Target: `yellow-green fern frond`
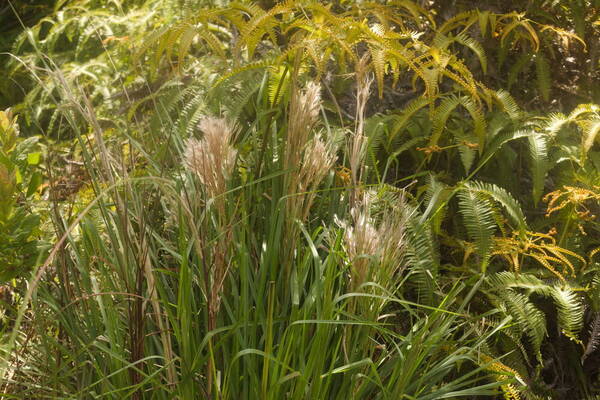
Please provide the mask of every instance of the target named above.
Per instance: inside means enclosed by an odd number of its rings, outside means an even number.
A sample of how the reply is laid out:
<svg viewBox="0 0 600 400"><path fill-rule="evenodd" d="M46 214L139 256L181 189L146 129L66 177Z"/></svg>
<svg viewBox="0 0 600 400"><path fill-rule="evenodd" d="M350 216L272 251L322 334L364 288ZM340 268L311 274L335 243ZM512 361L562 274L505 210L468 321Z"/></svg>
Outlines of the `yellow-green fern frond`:
<svg viewBox="0 0 600 400"><path fill-rule="evenodd" d="M567 287L560 288L558 287L553 287L551 293L552 297L557 305L557 309L559 326L563 334L564 334L572 340L576 342L581 343L578 337L578 334L582 328L583 324L583 305L577 293Z"/></svg>

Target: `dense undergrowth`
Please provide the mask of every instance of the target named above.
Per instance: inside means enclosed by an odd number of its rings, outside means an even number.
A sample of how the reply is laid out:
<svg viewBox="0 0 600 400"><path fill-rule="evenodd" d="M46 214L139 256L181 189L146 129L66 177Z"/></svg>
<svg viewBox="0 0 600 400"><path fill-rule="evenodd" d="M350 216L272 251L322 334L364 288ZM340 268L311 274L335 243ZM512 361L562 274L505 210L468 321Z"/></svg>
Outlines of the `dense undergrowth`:
<svg viewBox="0 0 600 400"><path fill-rule="evenodd" d="M596 218L600 208L599 4L598 0L319 2L211 2L143 0L10 1L0 8L1 33L0 136L0 386L6 399L431 399L484 397L514 399L590 399L600 397L600 226Z"/></svg>

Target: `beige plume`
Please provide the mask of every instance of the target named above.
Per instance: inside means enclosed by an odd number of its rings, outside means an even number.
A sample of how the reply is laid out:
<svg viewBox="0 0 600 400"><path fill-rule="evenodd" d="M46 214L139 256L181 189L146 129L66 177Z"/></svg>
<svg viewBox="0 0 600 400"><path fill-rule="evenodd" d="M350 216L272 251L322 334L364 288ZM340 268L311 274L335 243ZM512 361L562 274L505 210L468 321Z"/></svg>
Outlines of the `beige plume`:
<svg viewBox="0 0 600 400"><path fill-rule="evenodd" d="M197 175L200 181L206 188L207 192L210 197L216 197L226 192L226 182L232 172L235 162L237 152L231 144L235 131L234 127L224 119L220 118L208 117L200 121L199 128L204 134L201 139L191 138L187 140L184 158L185 165L189 170Z"/></svg>

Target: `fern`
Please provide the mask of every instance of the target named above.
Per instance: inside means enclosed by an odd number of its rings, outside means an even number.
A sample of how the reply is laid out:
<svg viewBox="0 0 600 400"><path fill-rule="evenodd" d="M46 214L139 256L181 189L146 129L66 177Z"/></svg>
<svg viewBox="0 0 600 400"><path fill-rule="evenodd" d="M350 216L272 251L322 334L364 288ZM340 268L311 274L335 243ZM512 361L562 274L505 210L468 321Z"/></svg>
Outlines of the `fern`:
<svg viewBox="0 0 600 400"><path fill-rule="evenodd" d="M544 101L549 101L550 99L551 85L550 68L547 60L544 54L540 50L535 56L535 63L536 69L537 83L538 89Z"/></svg>
<svg viewBox="0 0 600 400"><path fill-rule="evenodd" d="M430 104L428 100L423 97L421 97L412 101L403 109L399 115L394 116L394 124L392 128L388 137L388 146L395 139L398 134L415 115L416 114L425 107Z"/></svg>
<svg viewBox="0 0 600 400"><path fill-rule="evenodd" d="M533 200L536 205L541 197L543 192L546 174L548 170L547 147L547 139L542 133L532 130L529 134L528 138L529 148L529 157L532 182L532 196Z"/></svg>
<svg viewBox="0 0 600 400"><path fill-rule="evenodd" d="M507 21L506 25L502 27L501 45L503 45L508 37L518 31L526 31L525 35L519 33L514 36L518 39L522 38L530 43L532 50L538 52L540 45L540 41L536 32L533 28L529 20L523 17L523 15L516 12L502 15L499 18L500 21Z"/></svg>
<svg viewBox="0 0 600 400"><path fill-rule="evenodd" d="M428 179L427 189L425 193L424 199L427 206L421 217L421 222L424 222L428 219L433 227L434 232L439 234L441 231L441 225L447 211L445 204L450 194L450 188L442 182L437 179L431 174Z"/></svg>
<svg viewBox="0 0 600 400"><path fill-rule="evenodd" d="M434 26L434 19L428 11L411 1L396 2L388 6L373 3L350 7L347 12L339 14L332 12L330 8L318 3L302 4L289 0L266 11L254 4L232 3L229 7L207 11L203 10L144 41L137 54L144 54L151 48L155 48L154 57L157 61L164 53L168 59L171 49L179 45L178 57L181 64L189 49L194 37L199 36L213 51L222 56L226 44L219 42L232 25L239 33L231 50L235 59L244 62L220 78L218 83L251 68L278 68L285 64L303 69L313 64L318 79L323 75L331 60L336 59L340 73L356 67L362 55L359 49L365 47L370 53L369 67L376 77L379 96L383 95L385 74L392 73L395 83L406 69L413 74L413 82L422 81L424 85L424 95L429 105L433 105L443 79L447 78L456 85L452 92L466 95L458 97L473 119L481 152L484 144L485 123L480 106L481 97L487 96L464 63L444 47L429 47L419 40L420 35L408 29L407 21L420 26L425 19ZM470 48L478 55L485 70L487 63L482 46L463 32L453 37L453 41ZM264 42L267 50L259 62L252 62L257 47ZM380 23L366 23L371 16ZM204 28L196 29L197 24ZM241 53L246 50L246 57Z"/></svg>
<svg viewBox="0 0 600 400"><path fill-rule="evenodd" d="M416 209L408 213L412 216L408 220L408 225L406 229L407 249L406 248L407 257L413 282L416 284L420 299L427 304L434 304L434 299L435 291L438 286L437 282L439 267L439 256L435 241L428 223L420 221L420 216Z"/></svg>
<svg viewBox="0 0 600 400"><path fill-rule="evenodd" d="M481 158L481 162L487 162L491 158L507 143L511 141L523 138L527 138L532 134L532 130L528 129L520 129L518 130L508 130L500 133L493 137Z"/></svg>
<svg viewBox="0 0 600 400"><path fill-rule="evenodd" d="M585 348L584 354L582 355L581 360L582 364L584 363L588 356L592 354L600 345L600 313L595 313L591 326L591 330L590 330L588 342Z"/></svg>
<svg viewBox="0 0 600 400"><path fill-rule="evenodd" d="M593 115L591 116L597 115L600 111L600 106L596 104L580 104L572 110L568 118L573 121L578 120L582 116L588 116Z"/></svg>
<svg viewBox="0 0 600 400"><path fill-rule="evenodd" d="M582 104L575 108L568 116L561 113L551 113L545 118L542 126L549 136L555 138L559 132L571 124L577 126L581 132L581 140L580 159L584 163L588 153L592 147L600 130L600 109L597 105L591 104Z"/></svg>
<svg viewBox="0 0 600 400"><path fill-rule="evenodd" d="M573 290L567 287L553 287L551 291L551 295L557 306L558 322L562 332L568 337L573 340L578 341L577 336L582 327L583 321L583 306L579 297Z"/></svg>
<svg viewBox="0 0 600 400"><path fill-rule="evenodd" d="M435 109L433 117L433 128L429 146L436 146L438 142L449 117L456 107L462 105L470 114L474 124L474 133L477 138L480 151L482 151L485 140L485 131L486 123L481 110L469 97L463 96L450 96L442 99L440 105Z"/></svg>
<svg viewBox="0 0 600 400"><path fill-rule="evenodd" d="M501 293L505 287L511 290L521 289L526 291L527 296L533 293L552 299L556 306L557 323L563 334L573 340L579 341L578 336L583 324L583 313L584 309L581 300L574 290L567 286L557 285L550 285L538 278L530 274L516 274L509 272L501 272L491 276L488 281L493 288Z"/></svg>
<svg viewBox="0 0 600 400"><path fill-rule="evenodd" d="M533 57L531 53L527 52L524 52L519 55L517 59L511 66L508 72L507 85L509 91L518 79L519 75L521 75L527 71L533 61Z"/></svg>
<svg viewBox="0 0 600 400"><path fill-rule="evenodd" d="M497 292L498 299L502 302L497 305L505 308L507 313L512 316L519 325L520 329L527 335L535 353L537 358L541 360L541 345L547 334L546 323L546 318L543 312L538 309L529 299L526 295L522 294L510 289L505 289Z"/></svg>
<svg viewBox="0 0 600 400"><path fill-rule="evenodd" d="M578 121L578 124L583 133L582 137L581 154L581 158L584 163L588 153L591 149L594 144L597 140L598 135L600 132L600 115L582 121Z"/></svg>
<svg viewBox="0 0 600 400"><path fill-rule="evenodd" d="M465 174L468 174L471 169L477 155L477 151L471 147L473 147L473 142L477 141L473 136L465 134L461 131L453 131L454 136L458 143L458 149L463 167L465 171Z"/></svg>
<svg viewBox="0 0 600 400"><path fill-rule="evenodd" d="M570 118L561 113L550 113L546 119L545 123L543 125L544 129L550 137L555 137L560 130L566 125L571 122Z"/></svg>
<svg viewBox="0 0 600 400"><path fill-rule="evenodd" d="M484 49L480 42L470 37L463 31L453 38L455 41L471 49L475 53L478 58L484 74L487 74L487 57Z"/></svg>
<svg viewBox="0 0 600 400"><path fill-rule="evenodd" d="M493 274L487 279L491 286L500 290L505 287L516 289L514 288L524 289L531 293L533 292L542 294L546 296L550 296L550 287L543 281L534 275L530 274L517 274L508 271L504 271Z"/></svg>
<svg viewBox="0 0 600 400"><path fill-rule="evenodd" d="M504 112L506 112L512 120L516 120L521 119L522 113L519 107L514 99L510 94L510 93L502 89L492 92L492 96L499 104Z"/></svg>
<svg viewBox="0 0 600 400"><path fill-rule="evenodd" d="M478 181L473 181L468 184L470 189L486 196L499 203L506 211L508 215L515 225L523 232L524 232L528 229L525 216L518 201L506 190L494 184L480 182Z"/></svg>
<svg viewBox="0 0 600 400"><path fill-rule="evenodd" d="M464 224L466 228L469 238L475 242L476 250L481 260L481 270L486 270L493 242L493 238L496 227L494 219L492 207L488 200L481 196L478 192L467 185L464 189L458 192L459 204L459 211L463 217Z"/></svg>
<svg viewBox="0 0 600 400"><path fill-rule="evenodd" d="M384 83L384 77L386 70L386 55L385 50L381 48L377 48L372 46L370 50L373 68L377 82L379 99L383 97Z"/></svg>

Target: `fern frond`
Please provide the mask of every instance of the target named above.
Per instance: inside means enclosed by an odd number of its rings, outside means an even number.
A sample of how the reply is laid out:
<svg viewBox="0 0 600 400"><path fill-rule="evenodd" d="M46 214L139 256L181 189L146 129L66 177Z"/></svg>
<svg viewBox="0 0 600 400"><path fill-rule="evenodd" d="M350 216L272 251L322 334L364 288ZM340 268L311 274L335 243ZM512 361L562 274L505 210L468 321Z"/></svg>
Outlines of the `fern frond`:
<svg viewBox="0 0 600 400"><path fill-rule="evenodd" d="M467 29L478 21L479 16L477 11L473 10L471 11L467 11L457 14L451 18L445 21L439 28L439 32L446 33L460 27L466 30Z"/></svg>
<svg viewBox="0 0 600 400"><path fill-rule="evenodd" d="M464 189L458 192L459 204L459 211L463 217L464 224L466 228L469 238L475 242L477 253L481 259L481 267L484 272L486 270L489 258L491 254L490 250L493 244L493 236L496 229L492 207L488 200L478 194L477 190L472 190L468 185Z"/></svg>
<svg viewBox="0 0 600 400"><path fill-rule="evenodd" d="M469 188L485 195L499 203L506 211L513 222L523 232L527 230L527 225L525 216L518 201L506 190L494 184L475 181L469 183Z"/></svg>
<svg viewBox="0 0 600 400"><path fill-rule="evenodd" d="M532 195L535 206L539 201L543 192L545 179L548 168L547 149L547 139L542 133L532 130L528 136L529 152L530 169L532 180Z"/></svg>
<svg viewBox="0 0 600 400"><path fill-rule="evenodd" d="M584 353L581 358L582 365L589 355L591 355L600 345L600 313L596 313L593 319L591 326L590 334L587 345L586 345Z"/></svg>
<svg viewBox="0 0 600 400"><path fill-rule="evenodd" d="M478 58L484 74L488 73L487 72L487 57L484 49L480 42L469 36L463 31L454 37L455 41L471 49L475 53Z"/></svg>
<svg viewBox="0 0 600 400"><path fill-rule="evenodd" d="M415 2L408 0L394 0L389 3L394 6L403 8L407 10L414 21L420 24L422 18L426 18L432 25L435 29L436 24L434 19L431 13Z"/></svg>
<svg viewBox="0 0 600 400"><path fill-rule="evenodd" d="M567 287L562 288L554 287L551 292L552 297L557 305L557 309L559 326L564 334L572 340L578 341L578 334L582 327L583 323L583 305L577 293Z"/></svg>
<svg viewBox="0 0 600 400"><path fill-rule="evenodd" d="M220 57L224 59L226 57L225 50L223 45L216 35L211 32L207 27L203 27L196 31L197 35L205 42L212 51ZM184 41L190 41L189 36L182 36L181 42L185 44L187 43ZM186 54L180 50L180 63L183 59L182 55ZM183 35L192 35L192 32L188 33L187 32Z"/></svg>
<svg viewBox="0 0 600 400"><path fill-rule="evenodd" d="M282 66L274 66L269 69L268 90L267 88L269 102L272 106L276 104L283 95L288 91L290 84L290 75L286 73L286 68Z"/></svg>
<svg viewBox="0 0 600 400"><path fill-rule="evenodd" d="M412 280L416 284L420 299L428 304L433 304L434 297L434 293L437 287L437 280L439 268L439 256L435 239L427 222L420 221L420 216L417 210L412 210L409 214L408 225L406 229L407 248L406 249Z"/></svg>
<svg viewBox="0 0 600 400"><path fill-rule="evenodd" d="M576 107L573 110L569 115L568 118L571 120L577 120L580 116L585 115L592 113L599 113L600 111L600 105L596 104L581 104Z"/></svg>
<svg viewBox="0 0 600 400"><path fill-rule="evenodd" d="M433 228L436 233L439 233L441 229L440 227L445 215L447 211L447 207L443 206L449 195L449 187L437 179L432 175L430 175L427 180L427 189L425 193L424 199L427 206L421 217L421 221L424 222L427 218L431 221Z"/></svg>
<svg viewBox="0 0 600 400"><path fill-rule="evenodd" d="M240 37L234 50L235 54L239 54L242 46L246 47L249 59L253 58L254 52L259 42L265 35L269 36L272 42L277 43L277 36L274 29L279 23L277 15L290 11L293 5L293 1L289 0L277 4L267 12L255 5L245 5L245 11L251 15L251 19L240 28ZM236 6L241 6L240 4L236 3Z"/></svg>
<svg viewBox="0 0 600 400"><path fill-rule="evenodd" d="M476 138L461 131L454 131L453 133L458 143L458 149L460 156L461 161L466 174L468 174L471 169L474 162L477 154L476 150L472 148L472 144L476 142Z"/></svg>
<svg viewBox="0 0 600 400"><path fill-rule="evenodd" d="M545 131L551 136L553 137L567 124L572 120L565 115L561 113L549 113L543 126Z"/></svg>
<svg viewBox="0 0 600 400"><path fill-rule="evenodd" d="M481 158L481 162L485 162L490 158L497 152L507 143L511 141L523 138L527 138L532 134L532 130L526 128L518 130L510 131L505 131L495 135L486 148L484 153Z"/></svg>
<svg viewBox="0 0 600 400"><path fill-rule="evenodd" d="M550 74L550 68L547 60L544 54L540 51L535 54L536 77L538 89L544 101L549 101L550 97L552 82Z"/></svg>
<svg viewBox="0 0 600 400"><path fill-rule="evenodd" d="M500 88L499 90L492 92L493 97L500 105L503 111L507 113L512 120L518 120L522 116L522 112L514 99L510 94L510 93Z"/></svg>
<svg viewBox="0 0 600 400"><path fill-rule="evenodd" d="M517 292L511 289L505 289L497 292L498 297L502 300L502 305L506 307L508 314L511 315L520 326L522 330L527 336L532 345L534 351L538 358L541 359L541 355L540 351L542 343L547 334L546 325L546 318L543 312L538 309L529 299L526 295Z"/></svg>
<svg viewBox="0 0 600 400"><path fill-rule="evenodd" d="M464 96L450 96L443 98L440 104L435 110L433 116L433 127L429 145L432 146L436 146L445 127L448 119L453 111L461 104L469 113L473 119L474 127L474 133L477 137L480 151L482 150L485 139L485 129L486 123L483 115L479 107L473 102L471 98Z"/></svg>
<svg viewBox="0 0 600 400"><path fill-rule="evenodd" d="M581 129L583 133L582 140L581 153L581 157L583 161L585 161L587 154L595 143L600 132L600 116L583 121L579 121L578 124Z"/></svg>
<svg viewBox="0 0 600 400"><path fill-rule="evenodd" d="M236 68L228 73L222 76L215 82L214 86L216 87L220 85L227 80L231 78L244 72L253 70L258 69L264 69L273 65L273 62L270 60L265 60L246 64L238 68Z"/></svg>
<svg viewBox="0 0 600 400"><path fill-rule="evenodd" d="M505 363L491 357L484 353L481 356L482 361L490 366L488 368L498 374L497 381L502 381L508 377L515 378L519 383L524 384L523 380L517 371L505 364ZM505 400L521 400L520 392L513 383L508 383L501 386Z"/></svg>
<svg viewBox="0 0 600 400"><path fill-rule="evenodd" d="M535 253L531 253L527 255L536 260L542 265L549 271L562 281L566 282L565 277L559 272L556 269L550 262L551 261L555 262L560 263L561 260L544 254Z"/></svg>
<svg viewBox="0 0 600 400"><path fill-rule="evenodd" d="M538 293L546 296L550 296L551 287L549 286L543 281L534 275L526 273L517 274L509 271L503 271L494 274L488 277L488 281L493 288L497 290L502 290L502 288L520 289L524 289L529 293Z"/></svg>
<svg viewBox="0 0 600 400"><path fill-rule="evenodd" d="M370 51L373 68L377 82L379 99L383 97L384 83L384 78L386 66L386 54L384 49L378 48L371 46Z"/></svg>
<svg viewBox="0 0 600 400"><path fill-rule="evenodd" d="M530 66L533 61L533 55L529 52L524 52L519 55L517 59L511 66L508 72L507 85L509 91L517 80L519 75L526 72Z"/></svg>
<svg viewBox="0 0 600 400"><path fill-rule="evenodd" d="M477 15L478 19L478 22L480 30L482 37L486 37L488 24L489 24L490 20L491 13L487 10L483 11L478 11ZM492 26L491 29L492 31L496 28Z"/></svg>
<svg viewBox="0 0 600 400"><path fill-rule="evenodd" d="M425 107L430 104L430 101L424 97L420 97L410 102L401 112L400 115L394 117L394 124L392 128L388 137L388 146L393 141L398 133L406 126L407 122L413 118L413 116Z"/></svg>
<svg viewBox="0 0 600 400"><path fill-rule="evenodd" d="M528 33L525 35L519 35L529 41L534 51L538 52L540 45L539 37L527 19L522 18L522 14L514 13L504 14L499 18L500 20L507 19L512 19L512 22L509 23L502 28L501 44L504 48L505 41L510 34L516 32L518 28L524 28L520 30Z"/></svg>
<svg viewBox="0 0 600 400"><path fill-rule="evenodd" d="M447 76L464 89L478 105L481 99L477 87L481 85L476 82L471 72L462 61L454 55L449 56L448 65L450 68L446 67L441 70L442 74Z"/></svg>
<svg viewBox="0 0 600 400"><path fill-rule="evenodd" d="M264 78L264 74L257 73L254 71L249 71L234 77L227 82L225 82L218 87L213 88L212 96L222 99L220 105L231 120L239 120L244 112L248 107L253 98L257 96Z"/></svg>

